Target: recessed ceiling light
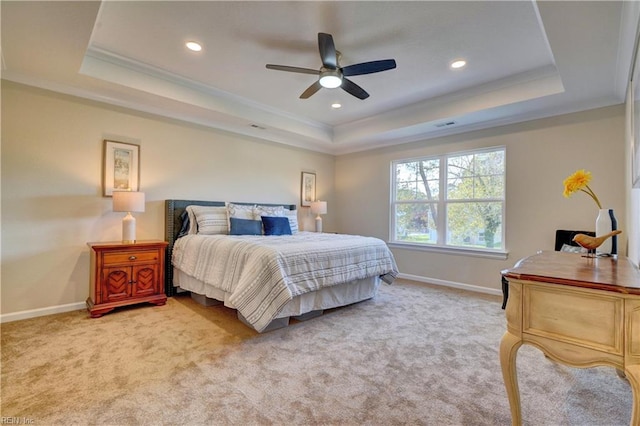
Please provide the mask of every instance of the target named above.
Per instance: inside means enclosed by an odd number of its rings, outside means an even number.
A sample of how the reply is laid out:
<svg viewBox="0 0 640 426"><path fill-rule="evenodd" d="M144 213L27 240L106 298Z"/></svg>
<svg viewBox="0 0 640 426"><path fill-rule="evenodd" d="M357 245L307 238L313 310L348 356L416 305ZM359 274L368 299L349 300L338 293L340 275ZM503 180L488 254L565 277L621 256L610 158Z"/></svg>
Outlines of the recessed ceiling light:
<svg viewBox="0 0 640 426"><path fill-rule="evenodd" d="M342 105L341 104L336 102L337 103L332 103L331 106L333 109L337 109L341 108Z"/></svg>
<svg viewBox="0 0 640 426"><path fill-rule="evenodd" d="M191 50L197 52L201 51L202 50L202 46L198 43L193 41L190 41L186 43L186 47Z"/></svg>
<svg viewBox="0 0 640 426"><path fill-rule="evenodd" d="M453 69L458 69L464 67L466 64L466 62L467 61L459 59L461 60L456 60L450 64L450 67Z"/></svg>

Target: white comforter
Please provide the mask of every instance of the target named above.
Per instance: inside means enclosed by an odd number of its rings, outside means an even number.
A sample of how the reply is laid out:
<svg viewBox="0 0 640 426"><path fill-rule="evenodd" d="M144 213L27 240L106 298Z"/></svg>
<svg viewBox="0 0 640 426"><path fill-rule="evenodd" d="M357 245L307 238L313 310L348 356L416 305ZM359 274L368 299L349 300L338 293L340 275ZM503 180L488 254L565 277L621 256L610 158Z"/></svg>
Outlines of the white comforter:
<svg viewBox="0 0 640 426"><path fill-rule="evenodd" d="M262 331L277 315L284 305L296 296L322 288L378 275L387 283L391 283L399 272L392 254L385 243L378 238L336 234L321 234L309 232L300 232L294 235L277 236L187 235L177 240L174 246L172 260L173 266L195 278L230 294L230 301L251 325L258 331Z"/></svg>

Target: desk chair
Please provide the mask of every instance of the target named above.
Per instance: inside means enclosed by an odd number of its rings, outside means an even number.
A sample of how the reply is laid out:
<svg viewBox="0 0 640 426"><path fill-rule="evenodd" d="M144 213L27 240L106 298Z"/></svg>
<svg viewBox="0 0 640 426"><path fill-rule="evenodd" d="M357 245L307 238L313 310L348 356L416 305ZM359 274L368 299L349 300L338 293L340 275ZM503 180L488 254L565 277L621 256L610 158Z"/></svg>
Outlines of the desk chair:
<svg viewBox="0 0 640 426"><path fill-rule="evenodd" d="M577 243L573 241L573 237L577 234L585 234L591 236L595 236L595 232L589 231L563 230L556 230L554 251L561 251L564 245L579 247ZM502 281L502 285L503 299L502 309L505 309L507 303L508 297L508 281L505 277L501 277Z"/></svg>

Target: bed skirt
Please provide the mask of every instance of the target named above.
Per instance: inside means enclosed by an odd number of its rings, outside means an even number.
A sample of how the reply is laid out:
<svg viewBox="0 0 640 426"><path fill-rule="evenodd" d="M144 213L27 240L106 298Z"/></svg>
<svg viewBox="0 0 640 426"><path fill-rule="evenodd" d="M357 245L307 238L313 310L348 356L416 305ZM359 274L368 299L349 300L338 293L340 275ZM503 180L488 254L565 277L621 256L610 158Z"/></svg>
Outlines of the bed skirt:
<svg viewBox="0 0 640 426"><path fill-rule="evenodd" d="M339 307L355 303L372 298L377 294L381 279L376 276L320 289L316 291L297 296L287 303L275 318L286 318L299 316L310 312ZM200 295L223 302L225 306L236 309L229 301L228 293L208 285L184 273L175 267L173 273L173 283L174 287Z"/></svg>

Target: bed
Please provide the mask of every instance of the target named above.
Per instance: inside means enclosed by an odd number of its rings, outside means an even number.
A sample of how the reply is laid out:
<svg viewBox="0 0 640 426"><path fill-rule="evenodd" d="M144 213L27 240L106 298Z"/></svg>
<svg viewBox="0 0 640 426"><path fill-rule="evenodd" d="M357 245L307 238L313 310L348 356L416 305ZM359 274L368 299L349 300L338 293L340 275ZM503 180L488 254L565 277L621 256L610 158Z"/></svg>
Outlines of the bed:
<svg viewBox="0 0 640 426"><path fill-rule="evenodd" d="M174 296L177 292L190 291L194 299L205 304L221 303L236 310L240 320L257 331L262 332L286 326L291 318L303 320L320 315L324 310L348 305L375 297L381 282L392 283L398 272L393 256L384 242L378 238L338 234L305 232L297 230L297 213L295 205L282 204L228 203L216 201L182 200L165 200L165 238L168 243L165 277L167 296Z"/></svg>

